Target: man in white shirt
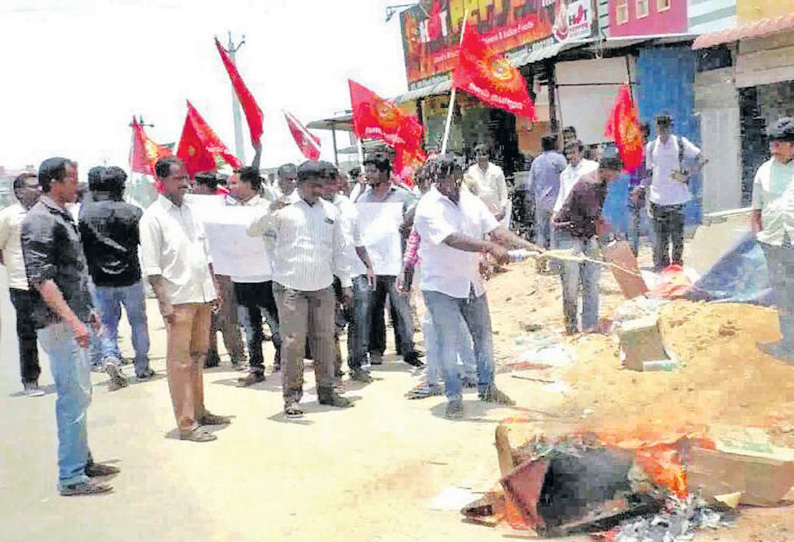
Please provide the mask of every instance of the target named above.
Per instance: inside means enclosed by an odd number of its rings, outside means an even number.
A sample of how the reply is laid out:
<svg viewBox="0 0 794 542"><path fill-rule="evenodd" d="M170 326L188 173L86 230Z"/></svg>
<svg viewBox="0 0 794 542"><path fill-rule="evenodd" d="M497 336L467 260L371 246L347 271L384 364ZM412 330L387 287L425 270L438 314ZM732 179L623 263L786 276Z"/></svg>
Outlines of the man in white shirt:
<svg viewBox="0 0 794 542"><path fill-rule="evenodd" d="M672 264L683 265L684 231L684 206L691 198L688 182L694 171L687 171L685 164L694 161L699 161L699 166L705 163L700 150L685 138L671 135L672 119L667 115L658 115L655 119L657 138L646 145L646 167L651 179L648 196L655 235L653 251L654 265L657 272Z"/></svg>
<svg viewBox="0 0 794 542"><path fill-rule="evenodd" d="M281 367L281 344L278 312L272 288L272 265L269 259L262 262L260 273L254 276L231 276L237 303L246 312L243 320L248 348L250 368L247 375L239 379L239 385L245 387L265 380L265 371L263 351L264 334L263 329L263 321L267 322L271 330L273 344L275 349L274 368L277 372ZM240 171L229 178L229 190L236 203L241 206L265 208L270 203L258 195L261 188L261 178L258 171L252 167L243 167Z"/></svg>
<svg viewBox="0 0 794 542"><path fill-rule="evenodd" d="M38 349L36 339L36 325L33 315L33 304L32 295L26 274L21 242L21 224L27 212L39 199L41 192L36 173L22 173L14 179L13 188L18 203L0 211L0 263L6 267L8 274L9 293L16 312L16 327L18 339L20 368L24 394L29 397L43 396L44 392L38 387L38 379L41 372L38 356Z"/></svg>
<svg viewBox="0 0 794 542"><path fill-rule="evenodd" d="M579 140L574 140L569 142L565 146L564 151L568 164L560 175L560 182L559 191L553 207L553 213L558 213L566 201L576 183L584 176L595 172L598 168L598 162L584 158L584 144Z"/></svg>
<svg viewBox="0 0 794 542"><path fill-rule="evenodd" d="M339 217L345 241L344 257L351 270L352 281L363 283L357 289L354 285L354 307L356 302L356 291L367 290L371 291L375 289L376 279L374 268L362 238L356 206L344 195L340 193L340 185L343 181L336 167L329 162L319 161L324 170L322 175L324 189L323 198L335 205L339 212ZM348 326L348 363L351 379L367 383L372 381L360 355L355 355L354 345L359 343L355 324L354 311L344 305L342 293L341 278L334 276L334 292L336 296L337 326L343 328L344 324L340 325L339 321L343 320ZM342 377L341 369L342 359L338 336L335 336L336 360L336 378ZM357 274L362 268L364 273Z"/></svg>
<svg viewBox="0 0 794 542"><path fill-rule="evenodd" d="M316 162L305 162L298 169L298 180L296 189L290 197L275 200L248 228L249 235L263 235L272 230L276 233L273 251L273 289L279 313L282 344L282 386L286 418L299 418L304 414L298 404L303 394L303 359L307 334L310 339L319 403L338 407L352 406L351 402L334 392L334 295L332 287L334 275L340 278L345 302L350 306L352 299L350 273L344 257L344 237L336 206L322 199L322 167Z"/></svg>
<svg viewBox="0 0 794 542"><path fill-rule="evenodd" d="M482 201L461 188L463 171L452 156L446 156L439 159L435 169L435 185L420 201L417 207L414 228L421 238L419 252L423 267L420 285L436 333L440 335L440 359L445 381L445 393L448 399L446 415L451 418L460 418L463 414L461 386L457 368L457 355L461 324L467 326L473 340L477 366L479 395L481 400L505 404L513 404L512 400L494 385L493 349L490 316L483 283L479 271L480 252L490 254L502 263L510 259L505 245L538 251L537 247L513 234L500 225ZM483 240L489 233L491 241Z"/></svg>
<svg viewBox="0 0 794 542"><path fill-rule="evenodd" d="M508 192L503 169L489 161L489 151L486 144L478 144L475 148L476 163L469 167L466 173L465 179L468 189L483 201L498 221L502 221L506 217L508 206Z"/></svg>
<svg viewBox="0 0 794 542"><path fill-rule="evenodd" d="M202 223L183 200L190 187L184 163L179 158L170 157L159 160L155 166L155 173L162 185L162 194L145 212L140 223L141 246L143 273L152 284L167 331L166 367L170 393L181 439L202 442L217 440L216 436L201 427L205 425L218 425L231 423L229 417L213 415L205 408L202 372L208 351L212 309L223 301L217 298L214 277L206 234Z"/></svg>
<svg viewBox="0 0 794 542"><path fill-rule="evenodd" d="M790 364L794 364L794 246L794 159L794 119L785 117L778 120L769 130L770 150L773 157L758 169L754 181L752 199L752 228L760 245L765 252L771 285L774 289L782 338L778 343L759 345L765 352Z"/></svg>
<svg viewBox="0 0 794 542"><path fill-rule="evenodd" d="M291 195L295 188L297 180L297 170L295 165L290 162L279 167L277 171L277 183L268 185L262 187L262 193L266 200L271 202L277 199L286 197Z"/></svg>
<svg viewBox="0 0 794 542"><path fill-rule="evenodd" d="M376 276L375 291L370 290L366 283L359 280L354 284L354 294L359 302L354 306L357 313L354 320L363 344L356 342L356 356L364 358L370 352L382 353L385 348L385 320L378 321L383 317L387 294L392 310L397 350L407 364L416 367L423 366L413 341L413 317L409 301L396 289L396 279L402 264L401 244L402 234L400 230L401 222L383 224L383 242L366 248L373 259ZM377 153L364 160L365 172L368 186L356 200L357 205L375 204L379 207L391 205L397 208L396 212L404 217L407 204L415 198L411 192L391 182L391 163L385 155ZM381 359L373 356L370 363L375 364ZM358 265L358 276L363 275L364 270ZM383 330L383 341L379 336ZM365 358L361 362L366 364Z"/></svg>

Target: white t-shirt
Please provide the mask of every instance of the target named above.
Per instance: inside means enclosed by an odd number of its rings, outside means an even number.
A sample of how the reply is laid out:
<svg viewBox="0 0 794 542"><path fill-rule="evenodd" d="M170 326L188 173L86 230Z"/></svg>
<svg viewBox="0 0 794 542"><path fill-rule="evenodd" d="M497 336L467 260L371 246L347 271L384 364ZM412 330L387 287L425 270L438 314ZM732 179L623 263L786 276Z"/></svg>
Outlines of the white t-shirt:
<svg viewBox="0 0 794 542"><path fill-rule="evenodd" d="M575 184L583 177L593 173L598 170L598 163L594 161L582 158L577 165L569 163L565 168L560 175L560 187L557 199L553 208L554 213L558 213L570 194Z"/></svg>
<svg viewBox="0 0 794 542"><path fill-rule="evenodd" d="M687 202L692 198L688 184L669 179L673 170L681 166L679 158L679 140L683 147L683 158L684 163L698 158L701 151L685 138L671 135L665 144L658 137L646 145L646 168L652 172L652 182L650 186L649 199L652 203L659 205L679 205Z"/></svg>
<svg viewBox="0 0 794 542"><path fill-rule="evenodd" d="M479 253L462 251L445 244L444 240L452 234L460 234L477 239L481 239L500 225L481 199L461 189L457 205L433 187L420 201L417 206L414 227L420 238L419 256L422 263L422 268L420 288L427 291L436 291L455 298L466 299L473 287L476 296L481 297L485 291L479 272Z"/></svg>

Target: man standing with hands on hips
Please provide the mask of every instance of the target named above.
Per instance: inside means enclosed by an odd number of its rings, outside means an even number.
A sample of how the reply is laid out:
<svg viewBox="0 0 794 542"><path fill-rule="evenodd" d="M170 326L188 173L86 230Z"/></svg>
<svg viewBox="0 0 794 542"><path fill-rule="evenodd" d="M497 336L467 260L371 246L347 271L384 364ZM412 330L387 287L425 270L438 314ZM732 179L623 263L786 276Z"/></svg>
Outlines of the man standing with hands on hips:
<svg viewBox="0 0 794 542"><path fill-rule="evenodd" d="M212 308L223 301L217 297L207 239L202 223L183 200L189 189L188 174L182 161L174 156L160 159L155 166L155 172L162 185L162 193L143 215L140 225L143 271L152 285L167 330L167 376L180 439L201 442L216 440L216 436L200 426L229 424L230 418L212 414L204 407L203 370L208 351Z"/></svg>

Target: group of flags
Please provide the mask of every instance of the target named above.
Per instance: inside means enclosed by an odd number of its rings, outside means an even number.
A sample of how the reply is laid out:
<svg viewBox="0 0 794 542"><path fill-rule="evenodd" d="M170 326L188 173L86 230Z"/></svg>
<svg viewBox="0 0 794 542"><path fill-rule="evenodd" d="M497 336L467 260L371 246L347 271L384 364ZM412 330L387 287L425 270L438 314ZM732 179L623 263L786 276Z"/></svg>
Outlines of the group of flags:
<svg viewBox="0 0 794 542"><path fill-rule="evenodd" d="M452 87L466 92L489 104L534 121L537 117L524 77L504 56L492 50L473 25L466 22L462 31L457 64L452 73ZM378 139L392 147L396 155L394 171L399 175L407 172L403 180L409 181L411 168L421 165L426 159L424 148L424 129L416 116L408 115L393 102L383 98L355 81L349 80L354 133L360 139ZM223 143L192 104L188 100L186 118L176 155L182 160L191 176L198 172L215 170L225 163L237 169L242 166L240 161ZM615 104L607 122L606 135L614 139L628 171L642 164L643 146L637 111L628 85L623 85L619 90ZM216 38L215 44L249 126L252 145L259 150L263 131L263 112L243 80L233 60ZM147 136L142 126L133 118L133 144L130 159L132 171L150 175L157 160L172 153L168 148L158 145ZM298 147L307 159L319 160L321 148L320 139L311 133L290 113L284 111L285 119Z"/></svg>

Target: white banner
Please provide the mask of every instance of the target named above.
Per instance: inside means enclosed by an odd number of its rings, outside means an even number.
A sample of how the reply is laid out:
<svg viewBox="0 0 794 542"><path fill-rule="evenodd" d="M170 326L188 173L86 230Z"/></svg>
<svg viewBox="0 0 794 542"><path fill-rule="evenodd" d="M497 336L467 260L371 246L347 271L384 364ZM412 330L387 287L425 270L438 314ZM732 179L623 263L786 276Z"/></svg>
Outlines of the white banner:
<svg viewBox="0 0 794 542"><path fill-rule="evenodd" d="M213 261L213 268L216 274L237 277L253 277L272 274L271 264L267 255L263 238L249 236L246 232L247 227L261 211L261 207L230 206L225 204L225 196L186 195L185 200L204 224Z"/></svg>

